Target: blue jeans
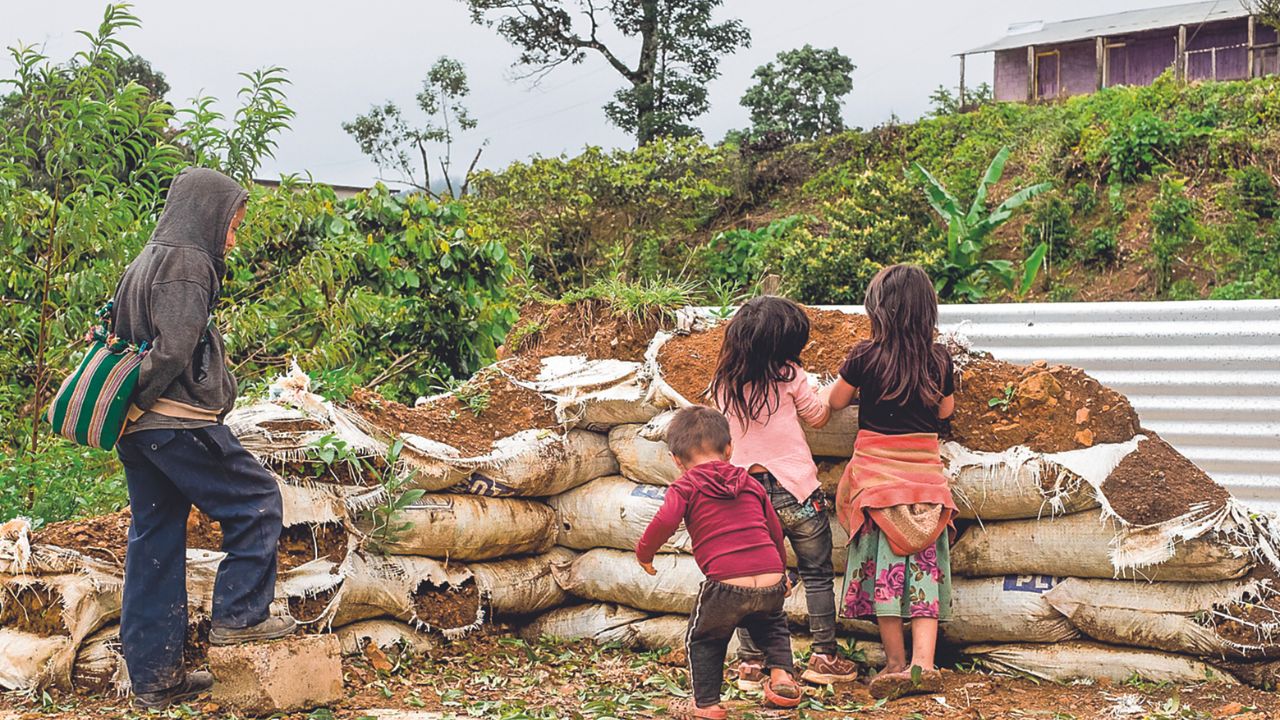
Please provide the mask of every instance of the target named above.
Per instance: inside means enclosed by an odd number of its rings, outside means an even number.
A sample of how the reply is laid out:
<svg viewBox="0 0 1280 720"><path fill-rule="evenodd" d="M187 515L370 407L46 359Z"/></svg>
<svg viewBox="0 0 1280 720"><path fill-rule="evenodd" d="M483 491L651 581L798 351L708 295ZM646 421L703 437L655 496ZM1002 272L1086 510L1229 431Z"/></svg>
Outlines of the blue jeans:
<svg viewBox="0 0 1280 720"><path fill-rule="evenodd" d="M797 560L797 569L803 584L809 616L809 627L815 653L831 655L836 654L836 611L834 589L834 571L832 561L833 543L825 496L819 489L803 502L799 501L769 473L752 474L765 488L779 517L785 537L789 540ZM740 644L738 655L741 661L760 662L764 656L745 631L739 630L738 637Z"/></svg>
<svg viewBox="0 0 1280 720"><path fill-rule="evenodd" d="M127 550L120 637L124 656L135 693L163 691L181 683L185 676L182 660L187 628L186 549L187 519L193 504L222 526L224 559L220 563L213 592L212 625L227 628L248 627L267 619L276 581L278 542L282 527L282 501L276 480L240 443L224 425L188 430L164 429L145 430L126 435L116 445L125 472L132 514Z"/></svg>

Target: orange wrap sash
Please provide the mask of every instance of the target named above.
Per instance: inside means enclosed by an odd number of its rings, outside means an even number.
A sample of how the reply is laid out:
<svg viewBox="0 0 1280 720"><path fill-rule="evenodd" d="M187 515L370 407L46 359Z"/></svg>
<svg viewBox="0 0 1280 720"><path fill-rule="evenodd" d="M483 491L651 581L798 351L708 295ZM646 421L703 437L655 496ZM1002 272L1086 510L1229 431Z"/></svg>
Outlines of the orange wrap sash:
<svg viewBox="0 0 1280 720"><path fill-rule="evenodd" d="M940 456L937 434L923 433L888 435L860 429L855 442L854 455L847 466L838 486L836 501L837 518L852 539L863 526L867 515L882 530L894 553L903 556L911 555L933 544L945 529L950 526L957 512Z"/></svg>

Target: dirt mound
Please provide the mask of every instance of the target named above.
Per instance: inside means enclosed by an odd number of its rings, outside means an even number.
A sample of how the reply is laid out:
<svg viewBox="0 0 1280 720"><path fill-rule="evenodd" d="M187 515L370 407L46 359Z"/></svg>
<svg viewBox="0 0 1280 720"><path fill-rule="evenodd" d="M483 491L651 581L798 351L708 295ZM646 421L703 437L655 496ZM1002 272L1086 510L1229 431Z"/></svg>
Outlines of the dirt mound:
<svg viewBox="0 0 1280 720"><path fill-rule="evenodd" d="M1257 602L1239 602L1221 609L1222 613L1230 618L1215 616L1212 620L1216 632L1227 640L1242 645L1274 645L1277 640L1277 633L1280 629L1280 596L1273 596Z"/></svg>
<svg viewBox="0 0 1280 720"><path fill-rule="evenodd" d="M433 400L422 406L412 408L386 399L370 391L358 390L349 398L353 409L376 427L391 433L410 433L455 447L467 454L480 455L489 452L494 440L528 429L557 428L558 424L551 404L536 392L515 384L498 373L490 371L478 374L453 393Z"/></svg>
<svg viewBox="0 0 1280 720"><path fill-rule="evenodd" d="M77 551L100 560L120 564L124 562L131 519L131 512L127 508L114 513L83 519L57 522L45 526L33 533L33 543L52 545Z"/></svg>
<svg viewBox="0 0 1280 720"><path fill-rule="evenodd" d="M53 636L66 634L68 630L63 619L63 610L58 593L43 583L38 581L19 585L8 585L0 586L0 593L4 594L3 601L0 605L0 627L7 627L41 636Z"/></svg>
<svg viewBox="0 0 1280 720"><path fill-rule="evenodd" d="M640 361L655 333L670 324L658 312L641 318L625 313L615 312L611 306L601 301L583 301L571 304L551 303L530 303L522 309L519 319L508 335L508 346L504 346L503 357L510 359L508 370L521 379L531 380L537 377L542 359L559 355L583 355L590 359L613 359Z"/></svg>
<svg viewBox="0 0 1280 720"><path fill-rule="evenodd" d="M684 397L693 402L705 402L704 393L712 380L728 323L721 323L709 330L673 337L664 344L658 355L658 362L667 383ZM811 321L810 341L801 355L802 365L811 373L822 376L835 375L856 341L870 338L870 320L864 315L856 315L837 311L804 308Z"/></svg>
<svg viewBox="0 0 1280 720"><path fill-rule="evenodd" d="M1097 444L1129 441L1139 430L1139 419L1132 407L1122 395L1102 385L1079 369L1039 362L1026 367L982 357L967 363L959 370L956 385L956 409L950 424L950 438L974 450L998 452L1022 444L1040 452L1060 452L1087 447Z"/></svg>
<svg viewBox="0 0 1280 720"><path fill-rule="evenodd" d="M283 528L278 547L278 571L282 572L296 568L318 558L325 558L334 563L341 563L346 556L348 545L348 532L339 521L314 525L300 524ZM198 510L193 509L188 521L188 548L221 551L222 535L219 524Z"/></svg>
<svg viewBox="0 0 1280 720"><path fill-rule="evenodd" d="M1162 440L1154 437L1140 442L1136 450L1123 459L1103 484L1101 490L1114 510L1126 521L1135 525L1148 525L1160 523L1187 513L1195 506L1202 505L1209 510L1221 509L1230 497L1229 492L1213 480L1202 470Z"/></svg>
<svg viewBox="0 0 1280 720"><path fill-rule="evenodd" d="M303 628L303 632L312 633L320 632L325 630L325 626L316 622L323 614L339 590L340 585L309 597L288 597L288 605L290 614Z"/></svg>
<svg viewBox="0 0 1280 720"><path fill-rule="evenodd" d="M480 607L481 599L478 586L472 581L459 587L442 587L423 579L413 593L414 610L418 618L436 628L449 629L466 627L475 623Z"/></svg>

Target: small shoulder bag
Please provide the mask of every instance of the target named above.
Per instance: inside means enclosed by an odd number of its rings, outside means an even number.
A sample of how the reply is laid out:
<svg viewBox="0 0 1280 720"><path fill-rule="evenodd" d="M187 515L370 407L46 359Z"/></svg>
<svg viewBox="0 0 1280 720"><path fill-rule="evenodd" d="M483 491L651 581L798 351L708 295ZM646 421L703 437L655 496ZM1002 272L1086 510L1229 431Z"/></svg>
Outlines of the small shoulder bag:
<svg viewBox="0 0 1280 720"><path fill-rule="evenodd" d="M131 398L138 379L141 364L149 348L149 343L132 344L114 335L113 302L108 302L96 315L99 321L83 338L91 346L74 372L65 379L54 397L46 415L56 433L78 444L108 450L112 450L123 432L128 419Z"/></svg>

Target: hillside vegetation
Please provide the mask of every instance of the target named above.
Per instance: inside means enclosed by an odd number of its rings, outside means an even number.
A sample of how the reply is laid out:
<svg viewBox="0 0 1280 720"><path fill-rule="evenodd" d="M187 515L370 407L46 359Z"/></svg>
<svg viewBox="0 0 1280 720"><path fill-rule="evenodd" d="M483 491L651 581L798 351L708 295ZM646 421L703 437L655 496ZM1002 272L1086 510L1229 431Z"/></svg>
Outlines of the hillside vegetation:
<svg viewBox="0 0 1280 720"><path fill-rule="evenodd" d="M784 292L809 303L860 303L867 281L885 264L911 260L936 271L946 258L945 227L931 210L914 163L924 166L967 204L990 160L1005 146L1012 152L1004 177L992 190L992 204L1028 185L1048 181L1053 187L1020 209L995 234L987 255L1020 261L1041 241L1050 245L1043 269L1027 299L1060 301L1280 297L1280 228L1276 227L1276 174L1280 157L1280 78L1182 86L1167 75L1149 88L1117 88L1051 105L989 104L970 112L849 132L779 149L662 140L629 152L589 148L577 157L539 158L476 178L470 209L525 265L529 285L553 295L618 273L635 280L674 276L709 281L718 293L748 289L767 273L780 275ZM1020 299L1001 285L991 284L985 298L994 302Z"/></svg>

